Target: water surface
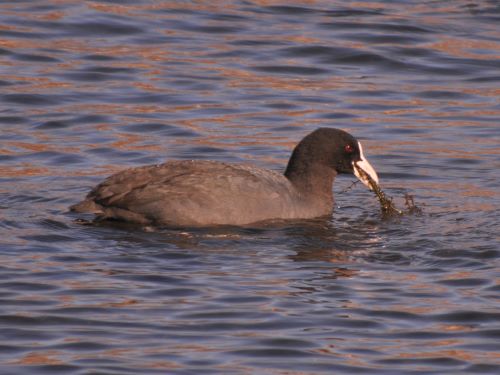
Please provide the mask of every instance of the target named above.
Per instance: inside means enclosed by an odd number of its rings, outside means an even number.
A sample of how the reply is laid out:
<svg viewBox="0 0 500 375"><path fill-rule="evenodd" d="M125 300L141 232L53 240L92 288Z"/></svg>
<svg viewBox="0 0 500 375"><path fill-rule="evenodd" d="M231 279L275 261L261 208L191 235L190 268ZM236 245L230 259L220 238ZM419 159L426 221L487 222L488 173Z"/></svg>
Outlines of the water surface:
<svg viewBox="0 0 500 375"><path fill-rule="evenodd" d="M306 374L320 373L415 374L500 373L499 233L500 103L500 9L497 1L459 1L387 2L297 1L287 5L279 1L183 2L155 1L2 1L0 8L0 370L1 374L37 373ZM348 189L354 178L340 176L335 183L336 209L331 219L288 223L271 227L147 231L140 228L78 225L66 207L79 201L94 184L118 169L172 159L206 159L249 163L282 171L292 148L304 135L320 126L340 127L360 138L385 190L401 207L403 194L412 193L425 214L383 221L375 197L360 184Z"/></svg>

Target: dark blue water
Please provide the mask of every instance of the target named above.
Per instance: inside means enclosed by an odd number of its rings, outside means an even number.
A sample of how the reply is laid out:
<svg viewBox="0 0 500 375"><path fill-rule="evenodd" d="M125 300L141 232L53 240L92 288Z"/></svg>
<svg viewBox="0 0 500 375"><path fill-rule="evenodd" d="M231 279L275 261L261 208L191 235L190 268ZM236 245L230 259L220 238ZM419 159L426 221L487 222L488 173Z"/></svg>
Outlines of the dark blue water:
<svg viewBox="0 0 500 375"><path fill-rule="evenodd" d="M497 1L389 1L385 2L299 1L288 3L273 1L192 2L146 1L2 1L0 7L0 370L1 374L40 373L99 374L344 374L499 374L500 280L500 185L500 8ZM401 208L405 192L413 195L424 214L383 221L376 198L359 184L349 189L354 178L342 177L335 182L336 209L331 219L296 222L265 228L228 228L182 231L77 224L66 208L82 199L88 190L104 177L123 168L173 159L207 159L249 163L282 171L293 146L307 133L320 126L340 127L360 138L385 190Z"/></svg>

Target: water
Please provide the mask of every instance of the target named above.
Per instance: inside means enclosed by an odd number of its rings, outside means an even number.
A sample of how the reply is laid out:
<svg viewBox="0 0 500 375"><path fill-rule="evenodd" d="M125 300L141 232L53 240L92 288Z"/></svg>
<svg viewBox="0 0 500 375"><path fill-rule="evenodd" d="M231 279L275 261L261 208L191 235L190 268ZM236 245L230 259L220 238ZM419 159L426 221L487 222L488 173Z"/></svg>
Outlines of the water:
<svg viewBox="0 0 500 375"><path fill-rule="evenodd" d="M496 374L500 373L499 244L500 91L500 9L497 1L395 1L387 2L297 1L289 5L275 1L190 2L134 1L3 1L0 6L0 363L1 373L136 374L262 374L364 373L369 374ZM160 162L170 158L247 162L282 171L295 142L319 126L343 127L363 141L366 155L379 173L382 187L402 207L404 193L412 194L425 214L383 221L376 198L360 184L348 190L354 178L338 177L334 189L338 206L330 220L315 220L265 228L225 228L190 231L161 230L150 232L139 228L77 225L67 209L104 177L126 167Z"/></svg>

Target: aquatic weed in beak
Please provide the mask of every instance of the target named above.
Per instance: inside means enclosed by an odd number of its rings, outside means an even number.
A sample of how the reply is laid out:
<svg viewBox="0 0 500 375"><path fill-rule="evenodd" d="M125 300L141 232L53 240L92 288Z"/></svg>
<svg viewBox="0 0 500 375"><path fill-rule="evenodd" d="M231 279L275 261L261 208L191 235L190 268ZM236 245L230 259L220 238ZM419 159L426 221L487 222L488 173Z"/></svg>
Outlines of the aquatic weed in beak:
<svg viewBox="0 0 500 375"><path fill-rule="evenodd" d="M406 210L404 211L397 208L393 202L392 198L387 196L382 190L378 182L373 179L370 174L369 174L355 163L354 168L356 176L360 175L362 177L357 177L362 181L367 181L368 186L370 190L374 191L380 203L381 209L382 214L384 218L389 218L395 216L401 216L407 214L422 214L422 209L415 205L413 197L409 194L405 194L405 200Z"/></svg>

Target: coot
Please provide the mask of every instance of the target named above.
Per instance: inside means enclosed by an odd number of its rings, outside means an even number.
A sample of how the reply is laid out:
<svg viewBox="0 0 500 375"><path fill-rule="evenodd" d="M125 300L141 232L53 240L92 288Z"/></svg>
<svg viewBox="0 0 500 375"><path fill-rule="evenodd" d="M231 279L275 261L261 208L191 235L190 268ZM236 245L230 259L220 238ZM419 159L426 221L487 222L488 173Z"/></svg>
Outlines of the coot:
<svg viewBox="0 0 500 375"><path fill-rule="evenodd" d="M343 130L330 128L319 128L302 139L293 151L284 174L253 166L201 160L181 161L169 161L165 163L127 169L110 176L92 190L83 201L71 207L74 212L94 213L97 220L116 220L141 224L173 227L225 225L243 225L273 219L307 219L331 214L334 202L332 188L335 176L340 173L355 174L366 186L370 187L366 177L358 173L354 165L362 169L374 180L378 182L377 174L365 158L361 144L351 135Z"/></svg>

